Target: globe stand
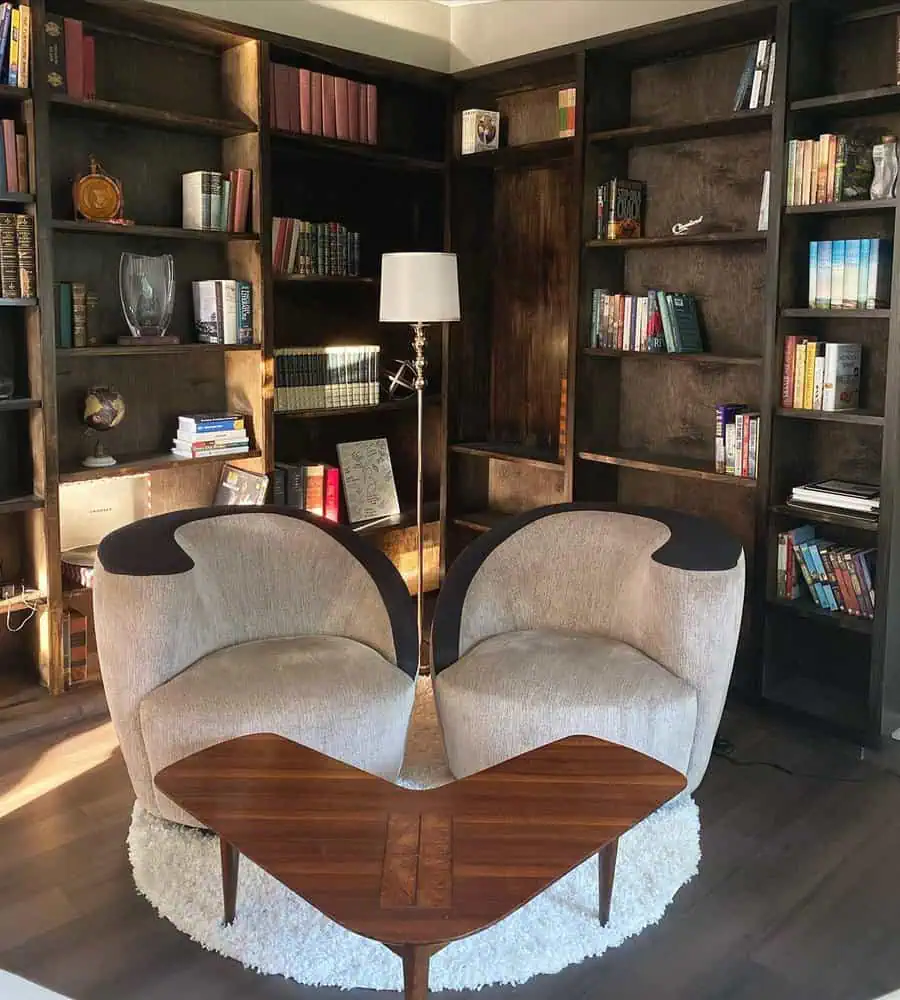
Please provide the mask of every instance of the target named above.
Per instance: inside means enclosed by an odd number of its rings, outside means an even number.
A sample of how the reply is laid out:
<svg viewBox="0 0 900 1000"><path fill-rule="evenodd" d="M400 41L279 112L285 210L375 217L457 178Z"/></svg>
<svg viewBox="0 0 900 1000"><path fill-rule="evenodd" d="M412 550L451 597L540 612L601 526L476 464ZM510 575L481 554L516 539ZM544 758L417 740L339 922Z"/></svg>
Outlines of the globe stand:
<svg viewBox="0 0 900 1000"><path fill-rule="evenodd" d="M83 466L89 468L102 468L112 466L117 464L117 460L112 456L107 453L101 441L98 439L95 446L94 453L84 458L82 462Z"/></svg>

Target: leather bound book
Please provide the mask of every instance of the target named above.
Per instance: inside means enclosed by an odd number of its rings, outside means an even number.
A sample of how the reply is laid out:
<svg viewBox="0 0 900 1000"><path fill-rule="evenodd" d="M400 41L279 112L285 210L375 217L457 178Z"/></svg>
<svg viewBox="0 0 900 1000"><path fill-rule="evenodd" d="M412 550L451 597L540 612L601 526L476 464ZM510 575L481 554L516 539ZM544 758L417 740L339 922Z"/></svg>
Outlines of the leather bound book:
<svg viewBox="0 0 900 1000"><path fill-rule="evenodd" d="M376 145L378 141L377 112L377 89L375 85L371 84L365 84L366 98L366 122L367 144Z"/></svg>
<svg viewBox="0 0 900 1000"><path fill-rule="evenodd" d="M368 137L367 116L367 86L361 82L358 86L358 105L359 127L359 141L363 143L367 144L371 141Z"/></svg>
<svg viewBox="0 0 900 1000"><path fill-rule="evenodd" d="M347 81L348 95L348 137L350 141L356 142L360 142L360 99L359 97L360 85L357 81Z"/></svg>
<svg viewBox="0 0 900 1000"><path fill-rule="evenodd" d="M15 121L5 118L2 122L2 128L5 164L6 185L7 191L14 192L21 190L18 181L18 168L16 144Z"/></svg>
<svg viewBox="0 0 900 1000"><path fill-rule="evenodd" d="M307 134L311 133L312 129L311 96L311 74L309 70L301 68L299 71L299 97L300 129L301 133Z"/></svg>
<svg viewBox="0 0 900 1000"><path fill-rule="evenodd" d="M301 130L300 117L299 86L299 70L293 67L287 67L288 71L286 77L288 81L290 89L290 97L288 110L289 118L289 130L293 133L299 134Z"/></svg>
<svg viewBox="0 0 900 1000"><path fill-rule="evenodd" d="M336 77L334 82L335 92L336 137L348 141L350 137L349 124L349 96L348 79L341 77Z"/></svg>
<svg viewBox="0 0 900 1000"><path fill-rule="evenodd" d="M290 131L291 119L290 109L291 105L291 67L276 64L275 69L276 104L276 128L283 131Z"/></svg>
<svg viewBox="0 0 900 1000"><path fill-rule="evenodd" d="M66 65L64 19L58 15L48 13L45 18L44 37L47 71L47 84L51 91L66 92Z"/></svg>
<svg viewBox="0 0 900 1000"><path fill-rule="evenodd" d="M96 99L96 72L95 39L93 36L83 36L83 77L84 97L88 100L92 100Z"/></svg>
<svg viewBox="0 0 900 1000"><path fill-rule="evenodd" d="M311 118L311 134L316 135L323 135L323 129L322 82L322 73L310 71L310 96Z"/></svg>
<svg viewBox="0 0 900 1000"><path fill-rule="evenodd" d="M83 38L83 26L81 21L70 18L64 18L64 38L66 62L66 83L69 96L79 99L84 99L84 61Z"/></svg>
<svg viewBox="0 0 900 1000"><path fill-rule="evenodd" d="M322 74L322 123L323 129L322 134L327 137L336 137L335 77L328 74Z"/></svg>
<svg viewBox="0 0 900 1000"><path fill-rule="evenodd" d="M276 98L276 79L275 64L270 62L268 68L269 94L269 102L268 119L270 128L277 128Z"/></svg>
<svg viewBox="0 0 900 1000"><path fill-rule="evenodd" d="M29 170L27 146L27 137L23 134L18 134L15 138L16 149L18 190L22 192L27 192L31 190L29 179Z"/></svg>
<svg viewBox="0 0 900 1000"><path fill-rule="evenodd" d="M4 298L20 298L19 273L15 215L11 213L0 213L0 289Z"/></svg>
<svg viewBox="0 0 900 1000"><path fill-rule="evenodd" d="M236 175L233 198L234 198L234 205L233 232L248 232L249 210L252 183L252 171L247 168L239 168L235 171Z"/></svg>

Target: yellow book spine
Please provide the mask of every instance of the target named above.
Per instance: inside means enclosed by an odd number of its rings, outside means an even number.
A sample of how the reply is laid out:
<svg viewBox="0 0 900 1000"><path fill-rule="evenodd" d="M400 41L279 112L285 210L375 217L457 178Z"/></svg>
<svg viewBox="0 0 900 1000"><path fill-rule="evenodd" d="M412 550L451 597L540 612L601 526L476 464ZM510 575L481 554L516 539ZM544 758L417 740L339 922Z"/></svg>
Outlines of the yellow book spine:
<svg viewBox="0 0 900 1000"><path fill-rule="evenodd" d="M804 389L803 408L809 410L813 409L815 374L816 341L812 340L806 344L806 353L804 379Z"/></svg>
<svg viewBox="0 0 900 1000"><path fill-rule="evenodd" d="M794 385L793 408L803 409L805 379L806 342L796 344L795 351L794 380Z"/></svg>
<svg viewBox="0 0 900 1000"><path fill-rule="evenodd" d="M20 15L19 48L17 60L18 70L17 82L19 87L28 88L30 81L30 46L31 14L29 5L23 3L18 10Z"/></svg>
<svg viewBox="0 0 900 1000"><path fill-rule="evenodd" d="M10 41L9 60L9 66L15 69L16 78L15 82L10 78L10 84L18 86L18 68L20 27L21 23L20 10L16 7L11 13Z"/></svg>

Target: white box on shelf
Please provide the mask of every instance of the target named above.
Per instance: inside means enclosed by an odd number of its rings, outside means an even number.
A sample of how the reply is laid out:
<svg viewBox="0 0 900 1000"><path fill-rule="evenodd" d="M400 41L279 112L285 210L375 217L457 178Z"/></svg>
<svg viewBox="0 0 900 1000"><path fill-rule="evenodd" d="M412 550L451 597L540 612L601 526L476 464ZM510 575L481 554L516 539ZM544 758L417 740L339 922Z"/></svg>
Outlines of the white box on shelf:
<svg viewBox="0 0 900 1000"><path fill-rule="evenodd" d="M499 112L479 109L470 109L462 111L461 150L461 156L481 152L499 149L500 116Z"/></svg>

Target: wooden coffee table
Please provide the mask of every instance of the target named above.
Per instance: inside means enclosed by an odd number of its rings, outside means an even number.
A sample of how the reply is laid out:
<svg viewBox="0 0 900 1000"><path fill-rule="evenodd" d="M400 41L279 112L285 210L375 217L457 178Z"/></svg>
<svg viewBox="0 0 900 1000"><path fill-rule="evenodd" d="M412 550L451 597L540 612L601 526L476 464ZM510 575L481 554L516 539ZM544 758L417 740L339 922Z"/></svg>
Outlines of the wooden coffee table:
<svg viewBox="0 0 900 1000"><path fill-rule="evenodd" d="M402 958L406 1000L422 1000L427 996L429 958L448 943L485 928L509 914L593 854L600 856L599 919L609 918L618 838L685 787L685 778L675 770L633 750L591 737L567 737L440 788L407 790L274 734L242 736L205 749L162 770L155 778L157 788L220 837L225 923L235 916L239 856L243 854L340 925L384 944Z"/></svg>

